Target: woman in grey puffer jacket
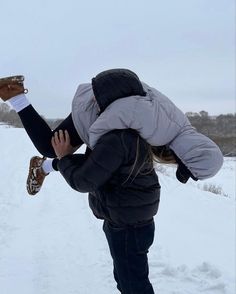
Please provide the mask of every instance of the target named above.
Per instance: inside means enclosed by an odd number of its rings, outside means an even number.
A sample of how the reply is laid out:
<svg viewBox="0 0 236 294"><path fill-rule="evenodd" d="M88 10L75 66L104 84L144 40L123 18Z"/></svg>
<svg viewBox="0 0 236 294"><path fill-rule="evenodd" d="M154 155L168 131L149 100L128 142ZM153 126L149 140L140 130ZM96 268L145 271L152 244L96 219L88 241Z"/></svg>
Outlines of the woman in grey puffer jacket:
<svg viewBox="0 0 236 294"><path fill-rule="evenodd" d="M134 95L125 97L121 90L124 85L124 77L122 80L122 73L129 71L116 69L103 72L93 79L92 84L82 84L78 88L72 103L72 116L75 127L81 138L92 150L98 139L104 134L114 129L124 129L128 128L137 130L141 137L145 139L151 146L164 146L172 151L178 166L176 176L182 183L186 183L190 176L194 180L201 180L209 178L215 175L219 170L223 163L223 156L219 148L214 142L204 135L196 131L182 111L175 106L167 97L154 88L153 88L142 82L143 91L143 95ZM98 114L94 97L101 97L108 105L105 110Z"/></svg>

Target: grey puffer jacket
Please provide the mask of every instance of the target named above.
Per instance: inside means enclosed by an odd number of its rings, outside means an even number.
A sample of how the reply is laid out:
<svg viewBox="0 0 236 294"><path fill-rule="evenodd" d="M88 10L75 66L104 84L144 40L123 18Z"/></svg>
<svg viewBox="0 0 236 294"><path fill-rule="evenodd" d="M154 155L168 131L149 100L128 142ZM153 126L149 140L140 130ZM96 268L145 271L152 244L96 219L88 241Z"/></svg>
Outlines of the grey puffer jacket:
<svg viewBox="0 0 236 294"><path fill-rule="evenodd" d="M190 171L194 177L201 180L209 178L215 175L219 170L223 163L223 156L219 148L214 142L204 135L196 131L182 111L176 107L174 103L164 95L154 88L153 88L142 82L143 87L147 94L146 96L131 96L118 99L112 103L98 116L99 109L94 99L94 95L91 84L80 84L77 90L72 103L72 115L73 121L78 133L83 141L92 149L100 137L104 134L115 129L123 129L130 128L138 131L141 137L145 139L151 146L157 146L168 145Z"/></svg>

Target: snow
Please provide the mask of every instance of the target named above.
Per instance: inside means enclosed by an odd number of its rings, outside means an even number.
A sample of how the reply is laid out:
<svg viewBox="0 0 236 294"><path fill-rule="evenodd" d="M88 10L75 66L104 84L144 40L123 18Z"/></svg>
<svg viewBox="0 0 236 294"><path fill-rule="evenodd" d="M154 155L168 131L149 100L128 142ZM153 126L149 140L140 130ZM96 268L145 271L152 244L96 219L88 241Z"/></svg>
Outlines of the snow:
<svg viewBox="0 0 236 294"><path fill-rule="evenodd" d="M37 153L23 129L7 128L1 125L0 130L1 143L1 157L0 174L1 178L0 201L0 278L1 294L56 294L114 294L118 293L112 274L112 263L105 238L102 229L102 222L96 219L88 207L86 194L81 194L74 191L68 186L59 173L54 173L47 177L40 193L33 197L28 195L25 188L29 158ZM204 182L190 182L184 185L175 180L173 167L162 167L158 173L162 187L161 203L158 214L155 218L156 228L155 242L151 248L149 256L150 266L150 277L156 293L169 294L235 294L235 158L226 158L222 170L214 178L204 181L222 188L222 195L203 191Z"/></svg>

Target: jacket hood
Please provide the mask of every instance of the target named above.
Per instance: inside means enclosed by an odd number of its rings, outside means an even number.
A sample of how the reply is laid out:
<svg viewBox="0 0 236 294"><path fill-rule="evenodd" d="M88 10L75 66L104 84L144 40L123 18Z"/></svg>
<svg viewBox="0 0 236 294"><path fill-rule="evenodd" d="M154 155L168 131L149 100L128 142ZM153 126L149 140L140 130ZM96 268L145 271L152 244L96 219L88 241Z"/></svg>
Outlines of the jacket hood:
<svg viewBox="0 0 236 294"><path fill-rule="evenodd" d="M92 80L92 86L95 97L98 104L100 108L100 112L103 112L107 106L116 100L120 98L136 95L145 96L146 94L140 81L137 75L133 72L127 69L112 69L110 70L104 71L100 73L94 78Z"/></svg>

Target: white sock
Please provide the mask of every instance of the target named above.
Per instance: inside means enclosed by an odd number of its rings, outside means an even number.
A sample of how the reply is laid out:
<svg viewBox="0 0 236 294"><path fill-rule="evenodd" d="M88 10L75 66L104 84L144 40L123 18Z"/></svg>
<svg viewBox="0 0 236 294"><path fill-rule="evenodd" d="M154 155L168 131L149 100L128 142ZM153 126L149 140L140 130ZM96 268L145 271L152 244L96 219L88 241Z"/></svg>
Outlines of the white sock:
<svg viewBox="0 0 236 294"><path fill-rule="evenodd" d="M30 103L27 98L25 94L20 94L18 95L13 97L8 100L7 102L9 102L13 109L17 112L21 111L21 110L30 105Z"/></svg>
<svg viewBox="0 0 236 294"><path fill-rule="evenodd" d="M42 167L43 171L47 174L56 170L53 169L52 163L53 159L47 159L43 162Z"/></svg>

